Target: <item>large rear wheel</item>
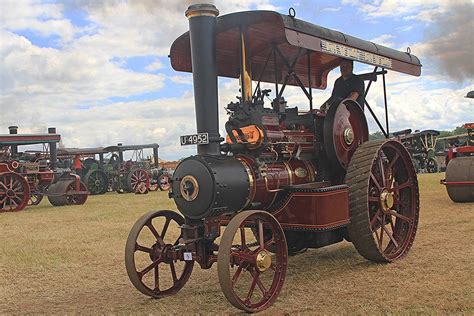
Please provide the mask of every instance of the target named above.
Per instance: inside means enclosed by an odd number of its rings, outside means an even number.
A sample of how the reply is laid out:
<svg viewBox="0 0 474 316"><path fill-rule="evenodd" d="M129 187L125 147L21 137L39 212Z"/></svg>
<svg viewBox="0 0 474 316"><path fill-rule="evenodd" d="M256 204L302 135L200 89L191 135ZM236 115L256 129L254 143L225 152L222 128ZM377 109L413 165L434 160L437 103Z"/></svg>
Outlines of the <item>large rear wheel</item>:
<svg viewBox="0 0 474 316"><path fill-rule="evenodd" d="M350 237L359 253L367 259L378 262L390 262L402 258L407 254L413 243L416 234L419 214L419 196L417 178L409 153L401 143L393 140L370 141L361 145L354 154L350 164L346 178L346 182L349 186L350 222L348 229Z"/></svg>

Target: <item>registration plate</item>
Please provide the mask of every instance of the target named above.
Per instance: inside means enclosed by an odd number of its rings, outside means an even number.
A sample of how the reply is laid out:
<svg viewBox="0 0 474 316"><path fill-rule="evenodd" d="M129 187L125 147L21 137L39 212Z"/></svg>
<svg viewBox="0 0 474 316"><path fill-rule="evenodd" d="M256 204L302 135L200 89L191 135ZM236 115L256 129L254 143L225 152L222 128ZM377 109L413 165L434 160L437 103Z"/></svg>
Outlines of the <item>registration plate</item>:
<svg viewBox="0 0 474 316"><path fill-rule="evenodd" d="M208 133L197 133L199 134L186 135L180 136L180 142L182 146L189 145L194 145L209 144L209 138Z"/></svg>

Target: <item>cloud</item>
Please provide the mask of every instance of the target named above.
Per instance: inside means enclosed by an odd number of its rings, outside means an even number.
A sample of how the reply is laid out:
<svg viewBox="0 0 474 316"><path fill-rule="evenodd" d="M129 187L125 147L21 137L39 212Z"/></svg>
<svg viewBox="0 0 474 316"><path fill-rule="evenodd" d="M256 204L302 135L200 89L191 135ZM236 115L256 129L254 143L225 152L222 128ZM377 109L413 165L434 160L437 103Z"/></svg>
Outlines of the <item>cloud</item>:
<svg viewBox="0 0 474 316"><path fill-rule="evenodd" d="M371 19L383 17L408 17L412 19L428 22L432 21L431 16L436 13L443 12L446 5L447 0L432 0L428 1L424 0L412 0L408 1L404 0L380 0L376 1L360 0L342 0L343 4L355 6L363 15L362 18L367 19Z"/></svg>
<svg viewBox="0 0 474 316"><path fill-rule="evenodd" d="M447 10L441 14L434 16L434 23L432 23L426 33L426 50L430 58L438 65L441 72L460 82L469 79L474 79L474 38L473 34L474 26L474 4L469 1L450 1Z"/></svg>
<svg viewBox="0 0 474 316"><path fill-rule="evenodd" d="M393 47L395 45L393 41L395 38L395 36L390 34L384 34L370 40L372 42L376 43L376 44L385 46L389 47Z"/></svg>
<svg viewBox="0 0 474 316"><path fill-rule="evenodd" d="M7 30L25 30L27 29L42 36L58 35L63 40L70 41L74 35L79 30L72 25L70 21L64 18L62 14L63 5L54 3L42 3L41 1L29 0L15 1L17 0L4 0L1 2L0 21L0 29Z"/></svg>

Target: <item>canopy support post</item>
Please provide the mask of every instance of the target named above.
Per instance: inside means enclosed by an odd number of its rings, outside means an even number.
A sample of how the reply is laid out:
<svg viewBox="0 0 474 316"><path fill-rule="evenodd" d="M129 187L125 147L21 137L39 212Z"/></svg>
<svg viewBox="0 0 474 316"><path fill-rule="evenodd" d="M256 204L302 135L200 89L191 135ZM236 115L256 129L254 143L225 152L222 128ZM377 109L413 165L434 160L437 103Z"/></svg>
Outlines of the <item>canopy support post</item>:
<svg viewBox="0 0 474 316"><path fill-rule="evenodd" d="M365 101L365 104L370 112L372 116L376 122L383 134L384 134L385 138L388 138L388 134L385 130L375 114L368 103L366 99Z"/></svg>
<svg viewBox="0 0 474 316"><path fill-rule="evenodd" d="M273 44L272 48L274 63L274 67L275 85L275 95L277 99L279 95L278 75L277 74L277 63L276 48L277 50L276 44Z"/></svg>
<svg viewBox="0 0 474 316"><path fill-rule="evenodd" d="M388 113L387 98L386 87L385 74L384 72L382 76L383 82L384 100L385 110L386 128L386 138L390 137L389 136L389 130ZM382 70L386 70L384 69L382 68Z"/></svg>

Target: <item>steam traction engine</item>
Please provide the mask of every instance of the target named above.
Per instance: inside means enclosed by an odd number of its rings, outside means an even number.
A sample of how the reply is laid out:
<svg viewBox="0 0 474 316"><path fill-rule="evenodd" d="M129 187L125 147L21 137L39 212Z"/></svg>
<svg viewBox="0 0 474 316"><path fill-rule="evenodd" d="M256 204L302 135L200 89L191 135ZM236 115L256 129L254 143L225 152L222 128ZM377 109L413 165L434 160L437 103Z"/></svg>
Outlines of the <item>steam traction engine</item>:
<svg viewBox="0 0 474 316"><path fill-rule="evenodd" d="M55 206L84 204L87 199L88 193L86 187L80 180L79 176L57 169L57 151L56 146L60 139L60 135L56 134L56 128L48 128L48 134L17 134L17 126L10 126L10 135L0 135L0 212L20 211L28 205L36 205L40 203L44 195L48 196L50 203ZM43 150L20 153L17 147L27 145L43 145Z"/></svg>
<svg viewBox="0 0 474 316"><path fill-rule="evenodd" d="M226 297L235 307L250 312L264 310L275 301L283 285L287 269L288 254L295 254L308 248L318 248L345 240L352 241L359 253L367 259L378 262L389 262L405 257L414 240L418 221L419 206L417 178L409 154L401 143L394 140L368 141L367 123L360 105L350 100L330 100L327 112L313 109L312 88L325 89L328 72L338 66L344 57L376 66L373 76L386 73L376 71L380 67L418 76L422 70L419 60L414 56L370 43L296 19L294 13L289 16L269 11L254 11L234 13L217 18L218 10L212 5L191 5L186 12L191 29L172 44L170 58L174 70L193 72L197 134L180 137L182 144L197 144L198 154L182 160L173 175L170 195L184 217L173 211L154 211L144 215L133 226L126 244L125 261L128 274L135 287L144 294L157 298L177 293L188 280L196 262L205 270L217 262L219 282ZM224 143L219 134L217 75L241 79L241 94L237 101L226 106L230 117L225 125L227 136ZM309 111L302 112L288 105L282 95L288 85L300 87L309 101ZM260 86L264 82L274 83L275 95L270 105L265 106L264 101L271 91ZM256 89L252 90L252 80L258 81Z"/></svg>
<svg viewBox="0 0 474 316"><path fill-rule="evenodd" d="M441 180L441 184L445 185L448 194L451 200L455 202L474 202L474 123L466 123L463 127L467 129L466 142L460 146L454 146L449 149L446 158L446 163L447 167L446 172L446 179Z"/></svg>

